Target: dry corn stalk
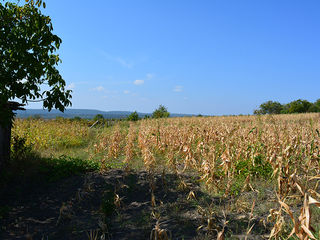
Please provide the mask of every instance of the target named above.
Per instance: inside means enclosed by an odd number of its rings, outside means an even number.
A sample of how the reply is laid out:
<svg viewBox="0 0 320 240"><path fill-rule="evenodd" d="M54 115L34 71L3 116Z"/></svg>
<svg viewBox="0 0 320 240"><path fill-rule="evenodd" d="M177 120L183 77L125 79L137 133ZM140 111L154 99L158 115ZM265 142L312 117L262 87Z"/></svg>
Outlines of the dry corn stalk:
<svg viewBox="0 0 320 240"><path fill-rule="evenodd" d="M170 240L172 239L172 235L171 231L167 230L168 229L163 229L161 228L159 220L156 223L155 227L152 230L150 236L150 240Z"/></svg>
<svg viewBox="0 0 320 240"><path fill-rule="evenodd" d="M134 144L136 137L136 128L134 124L132 123L131 122L129 129L126 142L127 141L125 149L125 163L129 163L130 161L133 157L135 153L134 150Z"/></svg>
<svg viewBox="0 0 320 240"><path fill-rule="evenodd" d="M128 163L133 155L141 156L147 169L153 171L157 166L158 156L166 157L166 167L177 174L181 174L185 171L197 172L207 188L214 191L223 191L229 196L236 179L243 174L246 178L244 182L245 187L238 191L254 191L252 181L264 174L264 166L271 168L270 176L277 180L275 187L280 201L292 208L286 199L295 199L303 204L301 215L301 220L296 217L295 222L301 225L295 232L303 231L310 237L305 229L311 229L312 217L309 218L310 225L308 225L308 208L304 205L318 205L311 199L319 199L320 171L320 134L318 134L320 127L319 114L300 114L294 115L261 116L257 117L249 116L227 117L193 118L180 118L156 120L143 120L130 125L127 137L120 136L121 131L116 126L111 135L107 135L98 140L95 147L100 151L109 150L109 158L122 154ZM275 236L281 233L281 229L285 223L283 214L288 212L285 207L280 204L280 209L271 209L269 219L273 218L275 222L271 235ZM126 146L125 151L121 152L121 146ZM257 162L256 158L260 158L261 162ZM243 168L238 166L245 164Z"/></svg>

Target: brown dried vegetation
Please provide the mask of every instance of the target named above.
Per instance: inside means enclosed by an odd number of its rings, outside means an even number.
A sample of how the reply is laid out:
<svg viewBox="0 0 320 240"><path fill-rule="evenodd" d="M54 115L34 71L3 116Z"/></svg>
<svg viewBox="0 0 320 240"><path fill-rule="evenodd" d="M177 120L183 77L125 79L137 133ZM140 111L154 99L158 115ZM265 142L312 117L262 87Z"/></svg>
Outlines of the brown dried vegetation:
<svg viewBox="0 0 320 240"><path fill-rule="evenodd" d="M315 239L319 237L316 231L316 224L319 219L313 219L312 211L320 207L320 133L320 114L301 114L297 115L283 115L191 118L153 119L142 120L137 123L131 123L127 135L118 127L98 140L95 151L106 156L102 159L121 158L121 153L126 164L132 167L137 159L143 159L144 165L151 175L156 171L162 168L178 175L189 173L197 173L208 192L215 194L221 194L227 197L238 196L245 192L261 192L256 185L260 182L269 182L278 206L271 208L268 220L274 224L268 238L278 238L285 235L285 229L292 226L288 237L294 236L300 239ZM154 239L158 236L167 235L163 239L169 238L167 234L157 226L152 230L151 238ZM234 202L238 207L239 212L242 206L245 210L250 211L250 205L242 204L240 198ZM219 239L223 239L224 227L217 231ZM190 191L188 199L196 199L194 193ZM248 227L247 236L255 225L251 223ZM209 216L207 229L211 228L212 223ZM188 187L181 181L180 186ZM253 206L251 210L250 219L253 215ZM286 223L286 219L290 219L291 224ZM224 220L226 226L228 221Z"/></svg>

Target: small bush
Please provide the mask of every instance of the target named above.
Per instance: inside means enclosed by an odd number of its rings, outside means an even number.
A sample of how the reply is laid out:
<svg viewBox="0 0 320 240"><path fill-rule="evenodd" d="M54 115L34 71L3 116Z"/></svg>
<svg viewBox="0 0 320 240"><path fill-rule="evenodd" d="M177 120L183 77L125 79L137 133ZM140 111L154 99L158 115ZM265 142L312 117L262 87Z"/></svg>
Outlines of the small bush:
<svg viewBox="0 0 320 240"><path fill-rule="evenodd" d="M95 115L96 116L92 119L95 121L104 122L104 116L102 114L99 114Z"/></svg>
<svg viewBox="0 0 320 240"><path fill-rule="evenodd" d="M255 177L269 178L272 175L273 169L270 163L263 160L263 156L259 155L255 157L254 157L253 161L250 159L243 160L236 163L235 168L236 175L243 177L247 177L249 175Z"/></svg>
<svg viewBox="0 0 320 240"><path fill-rule="evenodd" d="M139 116L137 112L136 111L132 113L127 117L128 122L129 121L138 121L139 120Z"/></svg>
<svg viewBox="0 0 320 240"><path fill-rule="evenodd" d="M168 112L166 107L162 105L160 105L158 109L157 109L152 113L152 117L155 118L168 118L170 115L170 113Z"/></svg>

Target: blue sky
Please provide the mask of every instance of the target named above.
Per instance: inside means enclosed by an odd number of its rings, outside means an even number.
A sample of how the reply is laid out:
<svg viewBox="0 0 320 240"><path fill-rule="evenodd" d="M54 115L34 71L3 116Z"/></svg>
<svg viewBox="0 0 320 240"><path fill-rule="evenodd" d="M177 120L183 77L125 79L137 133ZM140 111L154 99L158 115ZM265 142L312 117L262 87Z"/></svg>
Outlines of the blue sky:
<svg viewBox="0 0 320 240"><path fill-rule="evenodd" d="M47 7L43 12L52 18L55 33L63 39L59 53L63 62L59 65L59 69L69 88L73 90L73 108L108 110L124 110L144 112L151 112L161 104L165 105L170 112L218 115L227 114L251 114L262 102L273 100L285 103L301 98L314 101L320 97L320 1L316 0L203 0L199 1L191 0L113 0L103 1L67 0L46 0ZM28 108L40 108L38 104L30 104Z"/></svg>

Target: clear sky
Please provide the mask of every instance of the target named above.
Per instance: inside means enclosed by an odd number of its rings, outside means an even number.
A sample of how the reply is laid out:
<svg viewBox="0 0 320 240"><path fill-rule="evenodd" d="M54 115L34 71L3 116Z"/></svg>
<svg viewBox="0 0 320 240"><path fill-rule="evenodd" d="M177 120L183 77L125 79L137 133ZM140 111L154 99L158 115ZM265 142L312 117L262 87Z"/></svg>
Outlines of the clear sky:
<svg viewBox="0 0 320 240"><path fill-rule="evenodd" d="M170 0L101 0L97 1L79 0L45 0L47 7L43 12L52 18L55 33L63 39L59 53L62 60L59 69L69 88L73 89L72 108L107 110L123 110L145 112L151 112L161 104L165 105L170 112L218 115L227 114L251 114L262 102L273 100L285 103L301 98L313 102L320 97L320 0ZM30 104L28 108L40 108L38 104Z"/></svg>

